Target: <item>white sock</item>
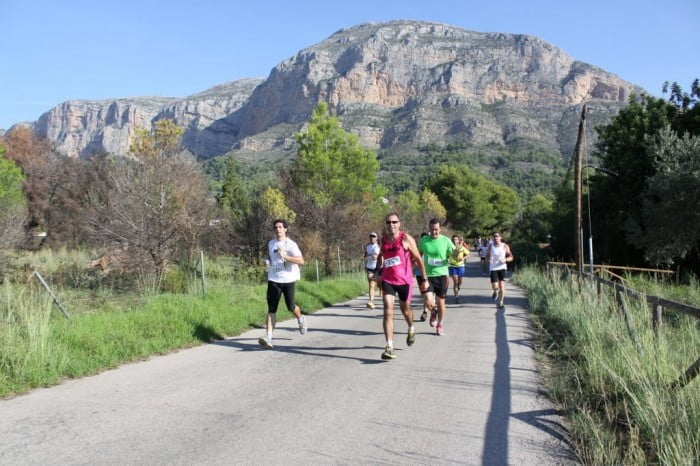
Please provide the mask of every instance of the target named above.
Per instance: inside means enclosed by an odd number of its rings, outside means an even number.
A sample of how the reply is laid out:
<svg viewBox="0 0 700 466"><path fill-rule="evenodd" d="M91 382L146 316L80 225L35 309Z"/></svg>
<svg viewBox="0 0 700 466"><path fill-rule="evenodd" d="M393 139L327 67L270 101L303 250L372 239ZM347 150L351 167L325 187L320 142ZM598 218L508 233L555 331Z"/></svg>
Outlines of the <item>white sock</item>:
<svg viewBox="0 0 700 466"><path fill-rule="evenodd" d="M387 341L387 346L391 348L393 348L393 341L394 340L390 339L388 340Z"/></svg>
<svg viewBox="0 0 700 466"><path fill-rule="evenodd" d="M409 332L415 332L415 328L414 325L411 325L409 328Z"/></svg>

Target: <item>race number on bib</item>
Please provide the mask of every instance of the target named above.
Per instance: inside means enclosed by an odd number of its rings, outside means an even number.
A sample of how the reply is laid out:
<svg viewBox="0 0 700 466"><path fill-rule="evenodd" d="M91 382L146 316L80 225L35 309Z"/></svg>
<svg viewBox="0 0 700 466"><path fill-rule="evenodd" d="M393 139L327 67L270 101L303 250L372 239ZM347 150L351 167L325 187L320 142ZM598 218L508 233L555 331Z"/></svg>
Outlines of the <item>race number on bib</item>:
<svg viewBox="0 0 700 466"><path fill-rule="evenodd" d="M393 267L401 264L401 260L399 256L398 256L393 257L384 259L383 266L383 267L387 268L389 267Z"/></svg>
<svg viewBox="0 0 700 466"><path fill-rule="evenodd" d="M442 259L428 258L428 264L432 266L442 266L444 261Z"/></svg>

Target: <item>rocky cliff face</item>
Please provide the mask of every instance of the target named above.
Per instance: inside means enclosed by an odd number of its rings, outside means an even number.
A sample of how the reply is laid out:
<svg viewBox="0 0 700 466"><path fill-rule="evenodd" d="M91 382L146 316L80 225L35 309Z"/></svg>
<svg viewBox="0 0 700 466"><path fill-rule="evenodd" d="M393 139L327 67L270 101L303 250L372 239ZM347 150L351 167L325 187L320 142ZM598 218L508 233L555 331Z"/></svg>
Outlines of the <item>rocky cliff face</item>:
<svg viewBox="0 0 700 466"><path fill-rule="evenodd" d="M34 128L54 141L61 152L84 158L97 151L125 154L135 128L161 118L171 118L186 129L184 145L203 158L231 152L251 157L290 150L293 133L303 126L317 102L323 99L340 118L344 128L359 135L362 143L375 149L409 147L430 143L458 143L472 146L525 144L571 155L580 108L585 101L597 109L591 122L604 121L626 103L630 93L644 91L601 69L575 60L559 49L533 36L474 32L442 24L408 21L397 21L378 24L367 24L343 30L274 67L266 80L238 80L183 99L122 99L111 101L69 101L43 115Z"/></svg>

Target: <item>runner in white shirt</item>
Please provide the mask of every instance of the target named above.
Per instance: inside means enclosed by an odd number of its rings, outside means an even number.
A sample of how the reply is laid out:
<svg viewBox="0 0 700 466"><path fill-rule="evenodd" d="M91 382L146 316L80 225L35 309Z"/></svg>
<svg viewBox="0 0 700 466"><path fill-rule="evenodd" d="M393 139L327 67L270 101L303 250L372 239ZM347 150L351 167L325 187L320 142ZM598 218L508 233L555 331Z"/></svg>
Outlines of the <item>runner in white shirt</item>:
<svg viewBox="0 0 700 466"><path fill-rule="evenodd" d="M499 232L493 233L493 243L489 247L486 254L486 259L490 265L490 281L493 292L492 296L493 300L498 302L498 307L504 307L505 285L505 276L507 269L507 262L513 261L513 256L508 245L502 242L502 238Z"/></svg>
<svg viewBox="0 0 700 466"><path fill-rule="evenodd" d="M364 253L364 257L366 269L366 273L368 282L368 289L369 299L367 304L367 308L374 309L374 300L376 280L375 271L377 264L377 259L380 252L380 247L377 240L377 233L373 232L369 234L370 242L365 245Z"/></svg>
<svg viewBox="0 0 700 466"><path fill-rule="evenodd" d="M269 349L273 349L272 337L276 322L276 314L280 299L284 296L286 307L297 319L300 333L305 334L307 330L307 325L299 307L295 303L294 297L295 289L295 282L300 279L300 270L299 266L304 264L304 260L297 243L287 237L286 233L288 228L285 220L278 219L273 222L276 238L268 241L268 257L265 261L268 265L268 280L267 295L268 313L266 327L266 335L258 340L260 345Z"/></svg>

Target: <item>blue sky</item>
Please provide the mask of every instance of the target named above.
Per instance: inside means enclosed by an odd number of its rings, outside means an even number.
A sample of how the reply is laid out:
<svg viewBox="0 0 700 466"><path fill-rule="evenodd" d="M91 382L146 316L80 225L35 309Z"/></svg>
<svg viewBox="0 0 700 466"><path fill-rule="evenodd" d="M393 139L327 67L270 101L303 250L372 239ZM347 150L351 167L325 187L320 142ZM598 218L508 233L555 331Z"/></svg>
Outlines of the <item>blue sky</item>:
<svg viewBox="0 0 700 466"><path fill-rule="evenodd" d="M249 77L266 77L275 65L299 51L328 37L337 30L362 23L406 19L442 22L474 31L532 34L552 43L576 59L596 65L659 96L664 81L677 81L687 91L693 79L700 78L700 0L588 0L577 3L563 0L441 0L437 1L397 0L310 1L154 0L122 0L117 2L93 0L0 0L0 128L6 129L16 122L34 120L54 106L69 99L100 99L145 96L183 97L231 80Z"/></svg>

